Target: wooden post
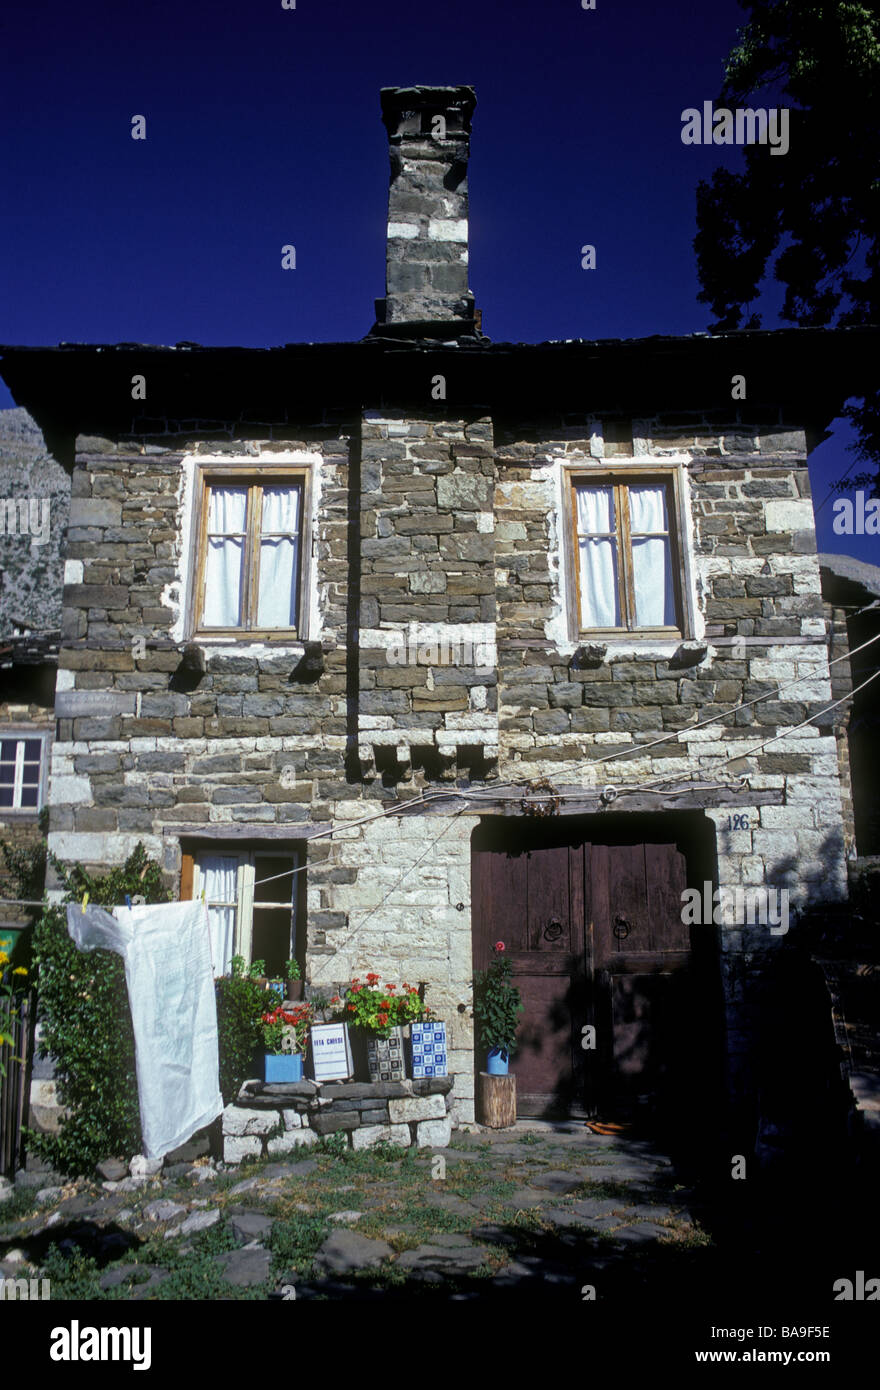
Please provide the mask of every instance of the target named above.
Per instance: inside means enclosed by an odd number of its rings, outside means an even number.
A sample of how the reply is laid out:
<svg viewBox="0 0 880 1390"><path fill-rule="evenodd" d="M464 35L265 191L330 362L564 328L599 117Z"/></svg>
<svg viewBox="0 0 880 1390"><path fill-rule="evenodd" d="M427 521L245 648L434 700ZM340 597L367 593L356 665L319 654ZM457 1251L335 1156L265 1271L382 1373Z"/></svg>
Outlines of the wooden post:
<svg viewBox="0 0 880 1390"><path fill-rule="evenodd" d="M481 1071L479 1078L479 1088L481 1123L489 1127L497 1129L513 1127L516 1119L516 1079L514 1074L500 1075L491 1075Z"/></svg>

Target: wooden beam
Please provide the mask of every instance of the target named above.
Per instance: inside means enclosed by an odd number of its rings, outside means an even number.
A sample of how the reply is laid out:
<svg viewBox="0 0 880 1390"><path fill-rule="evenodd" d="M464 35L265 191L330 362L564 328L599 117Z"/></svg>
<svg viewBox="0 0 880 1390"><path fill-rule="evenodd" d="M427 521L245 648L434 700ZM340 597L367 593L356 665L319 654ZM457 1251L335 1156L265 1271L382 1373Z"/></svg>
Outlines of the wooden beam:
<svg viewBox="0 0 880 1390"><path fill-rule="evenodd" d="M667 791L627 793L619 787L617 797L608 803L602 801L599 790L559 786L555 791L566 796L553 820L565 816L611 812L637 812L736 807L750 807L785 804L784 790L780 788L760 791L731 789L688 789L676 794ZM492 796L482 789L467 808L472 815L484 812L520 817L524 815L520 796ZM460 791L454 801L437 798L417 808L418 813L428 815L445 815L468 794ZM547 795L522 793L536 807L546 804ZM388 808L393 814L407 811L408 802L396 802Z"/></svg>
<svg viewBox="0 0 880 1390"><path fill-rule="evenodd" d="M291 842L310 838L322 831L326 832L329 827L327 823L297 823L282 825L267 825L263 823L243 824L194 825L190 823L162 826L163 835L175 838L196 841L225 841L229 842L267 840Z"/></svg>

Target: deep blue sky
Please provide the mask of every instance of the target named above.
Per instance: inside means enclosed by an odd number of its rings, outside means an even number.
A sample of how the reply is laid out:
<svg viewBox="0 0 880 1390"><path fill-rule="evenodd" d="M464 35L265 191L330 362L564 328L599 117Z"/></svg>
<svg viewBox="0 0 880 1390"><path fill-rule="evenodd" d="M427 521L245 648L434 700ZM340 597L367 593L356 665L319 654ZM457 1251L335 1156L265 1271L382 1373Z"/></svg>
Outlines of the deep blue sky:
<svg viewBox="0 0 880 1390"><path fill-rule="evenodd" d="M744 16L735 0L598 0L595 12L581 9L579 0L421 0L298 0L295 11L282 10L281 0L104 0L99 4L6 0L0 19L4 215L0 221L0 341L24 344L125 341L258 345L362 337L373 323L373 299L383 293L388 161L378 95L381 85L471 83L477 90L470 169L470 279L486 332L494 341L636 336L706 330L710 316L700 303L693 251L696 183L723 158L736 165L738 152L681 144L681 111L718 95L724 60ZM816 452L812 472L817 503L852 460L836 441ZM873 541L830 536L831 504L820 515L820 548L844 549L873 561ZM597 246L597 270L580 269L580 246ZM280 247L296 245L297 271L280 269ZM134 114L147 117L147 141L129 136ZM13 403L0 385L0 408Z"/></svg>

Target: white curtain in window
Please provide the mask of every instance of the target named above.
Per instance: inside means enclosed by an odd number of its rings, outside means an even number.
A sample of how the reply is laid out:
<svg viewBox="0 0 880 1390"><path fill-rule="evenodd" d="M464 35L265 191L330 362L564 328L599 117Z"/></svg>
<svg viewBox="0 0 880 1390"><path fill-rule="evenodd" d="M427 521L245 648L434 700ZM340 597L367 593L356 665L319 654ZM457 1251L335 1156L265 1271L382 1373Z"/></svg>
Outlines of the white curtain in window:
<svg viewBox="0 0 880 1390"><path fill-rule="evenodd" d="M210 497L203 624L207 627L237 627L241 621L242 569L247 508L247 488L212 487Z"/></svg>
<svg viewBox="0 0 880 1390"><path fill-rule="evenodd" d="M211 949L215 976L228 973L234 952L237 893L237 873L239 861L237 856L206 854L198 859L199 875L199 897L204 889L208 910L211 938ZM229 907L217 906L228 902Z"/></svg>
<svg viewBox="0 0 880 1390"><path fill-rule="evenodd" d="M297 627L297 573L300 491L298 486L264 487L263 494L260 552L260 574L257 625L262 628Z"/></svg>
<svg viewBox="0 0 880 1390"><path fill-rule="evenodd" d="M615 532L613 491L611 487L578 487L576 491L577 505L578 556L581 603L581 623L583 627L620 627L620 618L617 583L617 543L614 535L603 536L592 533Z"/></svg>
<svg viewBox="0 0 880 1390"><path fill-rule="evenodd" d="M633 574L635 590L636 620L638 626L674 626L676 622L675 606L665 487L653 485L632 485L629 489L630 524L632 540ZM644 535L651 532L664 534Z"/></svg>

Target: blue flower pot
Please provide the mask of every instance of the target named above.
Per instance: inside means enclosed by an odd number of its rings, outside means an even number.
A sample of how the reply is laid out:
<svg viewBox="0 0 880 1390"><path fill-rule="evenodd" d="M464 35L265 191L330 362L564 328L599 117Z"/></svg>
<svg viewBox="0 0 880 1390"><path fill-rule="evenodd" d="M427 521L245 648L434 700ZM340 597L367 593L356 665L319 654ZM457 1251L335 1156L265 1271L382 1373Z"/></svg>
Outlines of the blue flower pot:
<svg viewBox="0 0 880 1390"><path fill-rule="evenodd" d="M509 1055L507 1049L499 1048L494 1048L488 1051L487 1070L489 1075L508 1075Z"/></svg>
<svg viewBox="0 0 880 1390"><path fill-rule="evenodd" d="M264 1079L266 1084L281 1084L299 1081L303 1079L303 1058L301 1053L291 1053L289 1054L264 1054Z"/></svg>

